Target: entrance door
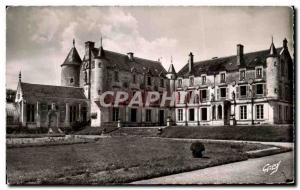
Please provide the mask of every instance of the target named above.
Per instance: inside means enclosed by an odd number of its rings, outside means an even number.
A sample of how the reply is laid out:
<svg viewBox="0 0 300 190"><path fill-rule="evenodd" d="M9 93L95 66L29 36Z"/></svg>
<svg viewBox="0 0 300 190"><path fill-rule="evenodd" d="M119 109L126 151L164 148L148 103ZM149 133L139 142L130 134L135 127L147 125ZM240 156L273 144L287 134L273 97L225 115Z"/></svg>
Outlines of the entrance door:
<svg viewBox="0 0 300 190"><path fill-rule="evenodd" d="M131 122L136 122L137 118L136 119L137 115L137 109L131 109Z"/></svg>
<svg viewBox="0 0 300 190"><path fill-rule="evenodd" d="M159 123L160 125L164 125L164 110L160 110L159 113Z"/></svg>
<svg viewBox="0 0 300 190"><path fill-rule="evenodd" d="M51 115L50 113L49 120L49 126L52 127L57 127L57 118L56 114L52 113Z"/></svg>

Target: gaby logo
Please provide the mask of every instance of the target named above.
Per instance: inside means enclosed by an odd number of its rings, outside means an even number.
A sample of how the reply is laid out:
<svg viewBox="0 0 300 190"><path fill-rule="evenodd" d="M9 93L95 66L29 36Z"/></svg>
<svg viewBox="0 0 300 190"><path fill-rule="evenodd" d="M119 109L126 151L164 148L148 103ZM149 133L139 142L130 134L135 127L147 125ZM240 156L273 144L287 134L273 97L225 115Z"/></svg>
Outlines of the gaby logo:
<svg viewBox="0 0 300 190"><path fill-rule="evenodd" d="M267 164L263 167L262 171L265 173L271 172L270 173L269 175L272 175L278 171L279 166L281 162L280 160L278 163L271 164Z"/></svg>

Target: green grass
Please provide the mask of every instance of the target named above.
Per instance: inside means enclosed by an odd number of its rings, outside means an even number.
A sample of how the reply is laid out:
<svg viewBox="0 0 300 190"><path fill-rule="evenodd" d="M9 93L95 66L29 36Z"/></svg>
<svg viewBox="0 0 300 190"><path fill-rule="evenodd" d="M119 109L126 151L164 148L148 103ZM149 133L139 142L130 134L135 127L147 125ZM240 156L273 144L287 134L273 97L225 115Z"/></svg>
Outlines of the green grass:
<svg viewBox="0 0 300 190"><path fill-rule="evenodd" d="M161 137L174 138L182 138L205 139L211 139L234 140L242 140L254 141L277 142L293 142L293 127L291 126L231 126L210 126L188 127L181 127L177 126L175 127L169 127L164 129Z"/></svg>
<svg viewBox="0 0 300 190"><path fill-rule="evenodd" d="M132 137L114 137L110 138L101 138L96 142L84 144L37 147L11 148L7 150L7 175L9 184L112 184L125 183L137 180L144 179L199 169L247 159L246 151L265 148L270 146L260 144L234 143L204 143L206 151L203 158L193 158L190 149L191 142L168 139Z"/></svg>

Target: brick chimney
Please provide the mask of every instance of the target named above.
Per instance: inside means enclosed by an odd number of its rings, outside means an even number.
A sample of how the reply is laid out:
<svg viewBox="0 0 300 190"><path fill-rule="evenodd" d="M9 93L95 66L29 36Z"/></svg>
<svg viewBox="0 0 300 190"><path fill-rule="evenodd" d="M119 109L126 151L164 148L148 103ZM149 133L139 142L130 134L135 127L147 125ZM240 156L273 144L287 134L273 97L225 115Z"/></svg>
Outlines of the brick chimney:
<svg viewBox="0 0 300 190"><path fill-rule="evenodd" d="M244 57L243 59L244 53L244 48L242 44L237 44L237 65L243 65L244 61Z"/></svg>
<svg viewBox="0 0 300 190"><path fill-rule="evenodd" d="M193 71L193 67L194 61L193 60L193 56L192 52L190 52L189 57L189 72L191 73Z"/></svg>

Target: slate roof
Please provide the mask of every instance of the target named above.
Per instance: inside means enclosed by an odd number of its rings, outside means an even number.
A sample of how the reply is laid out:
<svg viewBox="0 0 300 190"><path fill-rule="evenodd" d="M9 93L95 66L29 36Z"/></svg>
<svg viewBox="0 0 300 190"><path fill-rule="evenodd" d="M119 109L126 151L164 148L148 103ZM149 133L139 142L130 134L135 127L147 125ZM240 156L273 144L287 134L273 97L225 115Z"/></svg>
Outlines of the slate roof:
<svg viewBox="0 0 300 190"><path fill-rule="evenodd" d="M80 66L80 65L82 61L78 53L76 48L74 47L72 47L72 48L68 54L65 60L61 66L66 65L71 65Z"/></svg>
<svg viewBox="0 0 300 190"><path fill-rule="evenodd" d="M176 73L176 72L174 68L173 64L171 64L168 70L168 73L172 73L172 74Z"/></svg>
<svg viewBox="0 0 300 190"><path fill-rule="evenodd" d="M119 53L106 50L104 50L104 58L110 63L109 67L114 68L114 67L120 70L128 71L130 72L134 70L135 72L144 74L148 73L152 75L153 76L157 76L161 75L165 76L166 72L167 73L165 69L159 61L155 61L141 58L137 57L134 56L133 60L131 61L128 57L127 55ZM99 56L99 50L98 48L94 48L92 52L93 57L97 57L98 54Z"/></svg>
<svg viewBox="0 0 300 190"><path fill-rule="evenodd" d="M210 75L222 71L233 71L237 70L241 68L246 68L251 69L255 68L255 66L261 65L266 66L266 59L269 55L270 53L270 49L259 51L244 54L244 64L242 65L237 65L237 56L235 55L230 56L226 57L218 58L196 62L194 62L194 68L192 73L189 73L188 68L188 64L187 64L178 72L178 76L181 77L187 77L191 75L199 76L202 74L206 74ZM280 52L282 48L278 48L277 47L276 52Z"/></svg>
<svg viewBox="0 0 300 190"><path fill-rule="evenodd" d="M65 98L84 99L86 99L83 88L75 87L56 86L48 85L35 84L25 83L21 82L21 87L23 95L25 98L28 97L48 97Z"/></svg>

